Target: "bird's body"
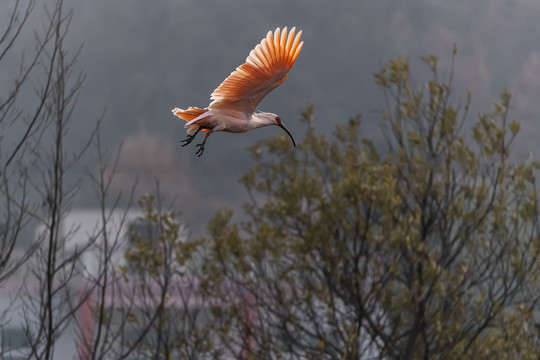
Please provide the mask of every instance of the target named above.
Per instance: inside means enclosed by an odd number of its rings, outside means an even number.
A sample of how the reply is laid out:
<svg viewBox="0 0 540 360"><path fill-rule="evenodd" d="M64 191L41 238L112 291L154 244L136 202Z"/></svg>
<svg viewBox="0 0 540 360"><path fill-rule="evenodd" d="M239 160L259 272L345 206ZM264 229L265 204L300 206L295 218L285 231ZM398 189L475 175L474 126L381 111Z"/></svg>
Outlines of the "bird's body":
<svg viewBox="0 0 540 360"><path fill-rule="evenodd" d="M231 109L201 109L205 112L186 123L185 127L188 128L188 132L192 125L195 125L194 130L201 126L205 129L211 130L213 132L222 131L234 133L241 133L261 127L266 125L265 120L269 117L273 121L277 115L270 113L248 113Z"/></svg>
<svg viewBox="0 0 540 360"><path fill-rule="evenodd" d="M288 34L286 26L283 30L278 28L274 33L268 32L267 36L250 53L245 63L232 72L211 95L211 102L208 108L203 109L191 107L186 110L176 108L172 110L175 115L187 121L185 127L189 135L182 146L191 143L200 130L206 133L203 143L199 144L200 149L196 152L202 156L207 138L213 132L224 131L234 133L241 133L268 125L277 125L286 131L295 145L293 137L276 114L256 111L256 107L267 94L283 82L302 48L303 42L300 43L301 31L295 36L294 26Z"/></svg>

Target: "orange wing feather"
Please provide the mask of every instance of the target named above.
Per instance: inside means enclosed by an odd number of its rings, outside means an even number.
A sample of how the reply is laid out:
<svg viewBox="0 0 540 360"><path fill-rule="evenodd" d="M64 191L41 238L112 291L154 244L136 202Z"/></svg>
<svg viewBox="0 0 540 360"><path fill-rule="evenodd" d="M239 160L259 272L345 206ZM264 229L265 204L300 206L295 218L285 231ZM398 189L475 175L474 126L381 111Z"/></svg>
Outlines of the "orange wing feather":
<svg viewBox="0 0 540 360"><path fill-rule="evenodd" d="M287 33L286 26L282 31L278 27L273 34L270 30L266 37L250 53L245 62L233 71L212 94L209 109L230 108L243 109L248 113L254 112L257 106L264 97L283 82L298 56L303 44L300 40L302 30L295 35L295 26Z"/></svg>

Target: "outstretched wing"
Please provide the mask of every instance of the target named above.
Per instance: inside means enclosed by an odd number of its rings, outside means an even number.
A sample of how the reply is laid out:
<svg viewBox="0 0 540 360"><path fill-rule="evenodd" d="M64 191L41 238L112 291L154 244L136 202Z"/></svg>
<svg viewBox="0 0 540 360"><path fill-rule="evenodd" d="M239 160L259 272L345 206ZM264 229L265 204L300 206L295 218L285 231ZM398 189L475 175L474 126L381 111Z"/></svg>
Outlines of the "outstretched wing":
<svg viewBox="0 0 540 360"><path fill-rule="evenodd" d="M248 113L254 112L257 106L265 96L283 82L299 54L303 44L300 40L302 30L295 35L295 26L288 33L286 26L282 31L278 27L273 34L270 30L266 37L250 53L245 62L229 75L211 95L210 109L225 108L230 108Z"/></svg>

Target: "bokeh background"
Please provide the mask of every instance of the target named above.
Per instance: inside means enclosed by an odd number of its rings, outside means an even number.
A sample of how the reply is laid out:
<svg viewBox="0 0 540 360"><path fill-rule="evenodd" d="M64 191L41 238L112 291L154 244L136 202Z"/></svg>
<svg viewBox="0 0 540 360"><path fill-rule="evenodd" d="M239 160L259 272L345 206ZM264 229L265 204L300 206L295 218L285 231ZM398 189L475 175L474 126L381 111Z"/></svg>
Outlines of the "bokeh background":
<svg viewBox="0 0 540 360"><path fill-rule="evenodd" d="M449 75L453 44L458 50L455 65L454 88L456 102L464 102L467 89L473 93L471 118L479 111L488 111L503 87L508 87L513 96L512 117L521 121L522 127L517 153L537 158L540 154L538 117L540 106L540 2L532 0L414 0L342 1L304 0L297 1L277 0L160 0L109 0L65 1L74 13L67 41L73 53L82 45L77 67L87 75L67 141L75 148L87 138L97 118L104 113L103 141L112 159L117 148L122 147L114 186L117 191L128 188L138 178L137 196L155 189L156 179L165 198L172 199L195 236L203 234L208 219L223 206L234 209L237 217L242 217L241 205L248 197L238 180L252 164L246 148L261 139L282 134L278 127L267 128L240 135L221 133L212 135L202 158L196 157L193 145L181 149L178 142L185 137L184 123L170 113L173 107L207 106L210 94L230 72L243 62L251 49L271 30L284 26L295 26L303 31L304 47L287 80L261 103L260 109L279 114L299 142L305 127L298 120L301 108L314 104L316 132L331 132L334 126L361 113L366 136L377 137L379 112L384 106L382 94L375 86L372 75L387 60L400 56L410 61L412 70L420 84L427 73L419 58L432 53L441 58L441 76ZM92 160L80 169L81 190L73 206L91 207L96 205L92 189L85 179L92 170ZM12 68L0 69L0 88L7 83L17 65L18 57L11 60ZM39 32L42 10L33 13L34 30ZM25 36L28 46L32 47L33 37L30 31Z"/></svg>

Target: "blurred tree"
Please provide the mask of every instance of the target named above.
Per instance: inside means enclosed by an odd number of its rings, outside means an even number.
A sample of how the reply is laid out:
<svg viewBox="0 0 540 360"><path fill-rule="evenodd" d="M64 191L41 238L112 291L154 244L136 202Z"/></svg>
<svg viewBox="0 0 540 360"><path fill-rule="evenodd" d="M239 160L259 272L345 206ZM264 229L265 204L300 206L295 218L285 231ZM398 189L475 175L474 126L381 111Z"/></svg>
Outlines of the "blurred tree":
<svg viewBox="0 0 540 360"><path fill-rule="evenodd" d="M132 237L132 247L126 252L126 258L131 269L124 269L126 281L135 282L130 294L138 300L125 309L114 309L125 322L122 326L125 330L132 331L137 335L138 343L128 344L127 350L138 359L173 359L222 358L222 352L219 345L214 342L214 327L209 320L210 310L215 304L213 299L202 296L199 291L199 280L200 276L196 260L200 242L196 241L187 241L187 228L178 221L180 214L162 209L160 196L146 195L139 202L145 214L138 221L140 233Z"/></svg>
<svg viewBox="0 0 540 360"><path fill-rule="evenodd" d="M250 150L256 166L241 179L253 200L244 207L249 219L241 225L232 222L232 210L225 209L214 216L208 225L209 235L201 243L204 248L204 290L224 302L215 312L215 326L221 326L222 341L241 357L264 359L300 358L357 359L493 359L537 358L540 354L536 325L539 269L538 205L535 178L536 162L510 160L511 151L520 123L509 119L510 95L505 89L491 112L478 115L469 133L463 131L471 98L469 92L460 107L451 98L453 66L447 79L440 79L437 57L429 56L422 59L430 70L430 80L418 87L412 79L407 61L398 58L385 64L374 76L388 103L380 121L386 146L376 146L372 140L360 137L360 117L351 119L346 126L337 126L332 138L314 133L311 106L301 116L308 127L303 143L294 150L283 136L259 143Z"/></svg>
<svg viewBox="0 0 540 360"><path fill-rule="evenodd" d="M107 151L101 146L100 129L101 117L96 119L94 128L85 137L77 139L78 149L67 145L72 126L77 119L77 101L84 79L76 65L81 48L71 49L66 44L74 11L65 8L64 0L49 1L42 4L33 0L18 0L6 5L7 12L1 15L8 20L0 24L0 64L5 65L18 57L17 68L0 94L0 286L2 290L0 316L0 359L52 359L78 356L83 359L128 358L163 311L158 305L145 313L152 317L142 324L142 332L131 337L132 343L124 342L124 328L133 318L132 313L118 311L111 320L111 310L121 303L122 310L135 308L139 299L132 293L144 288L138 280L130 289L121 282L124 274L118 269L117 254L125 241L122 231L133 196L133 187L127 195L112 195L110 188L117 167L107 163ZM95 167L88 176L94 188L100 207L97 212L101 217L90 231L79 232L81 224L67 222L73 199L80 192L80 160L92 146L95 150ZM35 30L33 17L42 17ZM119 203L127 197L127 206L120 209ZM30 43L25 37L33 31L34 37ZM89 317L79 316L86 309ZM157 297L148 297L143 299L149 302Z"/></svg>

